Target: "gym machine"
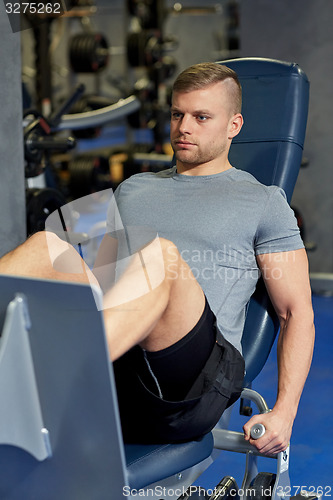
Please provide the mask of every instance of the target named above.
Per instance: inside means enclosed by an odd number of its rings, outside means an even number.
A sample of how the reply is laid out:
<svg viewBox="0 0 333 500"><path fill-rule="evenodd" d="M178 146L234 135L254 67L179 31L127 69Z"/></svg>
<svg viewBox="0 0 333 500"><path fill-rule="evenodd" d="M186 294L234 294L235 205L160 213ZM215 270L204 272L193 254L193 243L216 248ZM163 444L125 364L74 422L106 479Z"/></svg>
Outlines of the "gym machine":
<svg viewBox="0 0 333 500"><path fill-rule="evenodd" d="M39 498L70 500L74 497L82 500L96 498L117 500L123 496L141 497L153 484L160 500L172 498L156 487L171 475L180 489L178 478L184 477L184 490L173 498L180 500L203 498L207 500L256 498L289 499L292 491L289 480L289 451L278 454L276 474L258 472L256 461L257 451L244 442L243 434L219 428L194 442L158 446L124 445L121 437L113 377L107 354L99 291L84 285L2 276L0 359L1 380L7 383L0 385L1 407L6 410L1 415L0 461L2 472L0 480L0 495L3 500L15 500ZM232 145L231 161L254 175L262 182L281 186L290 200L301 162L306 125L309 93L309 81L297 64L254 58L222 61L237 71L247 97L244 101L245 126ZM249 303L242 341L246 372L242 410L249 414L250 401L256 404L260 413L270 410L263 398L252 390L251 384L264 365L278 331L278 322L263 286L260 281ZM231 476L225 476L211 492L197 486L185 474L210 456L214 447L246 454L247 463L241 490ZM292 498L322 499L323 491L309 492L302 490ZM26 390L17 393L16 361L20 352L21 381ZM260 425L251 430L257 438L265 430ZM19 417L29 414L29 418L13 422L13 415ZM273 108L277 120L269 120ZM60 220L60 230L66 231ZM31 400L40 402L31 406Z"/></svg>
<svg viewBox="0 0 333 500"><path fill-rule="evenodd" d="M44 117L40 113L28 111L24 117L23 126L25 161L25 175L27 179L41 175L45 170L50 160L50 153L71 150L76 146L76 140L72 137L56 137L59 131L70 129L75 129L79 130L104 124L117 119L135 111L139 105L137 99L133 96L97 110L88 111L71 115L66 114L82 95L84 91L84 85L79 85L70 98L49 118ZM105 158L96 156L86 156L73 159L69 165L71 175L70 186L73 197L79 197L88 194L94 190L98 191L111 186L111 182L108 162ZM59 189L49 187L33 188L28 187L26 191L27 201L27 226L28 234L44 229L45 221L49 214L67 203L67 199Z"/></svg>

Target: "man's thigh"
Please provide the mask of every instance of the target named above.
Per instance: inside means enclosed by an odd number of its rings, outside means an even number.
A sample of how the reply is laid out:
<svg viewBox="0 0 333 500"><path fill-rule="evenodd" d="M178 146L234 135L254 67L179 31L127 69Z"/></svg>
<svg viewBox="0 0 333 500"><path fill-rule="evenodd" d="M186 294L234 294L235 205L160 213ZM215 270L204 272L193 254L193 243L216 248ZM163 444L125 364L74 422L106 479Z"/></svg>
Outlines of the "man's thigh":
<svg viewBox="0 0 333 500"><path fill-rule="evenodd" d="M244 360L238 351L219 335L219 343L216 342L216 327L215 317L206 302L204 313L195 328L179 342L167 349L154 353L145 353L141 348L136 347L115 362L114 367L124 438L126 442L142 442L151 443L176 442L193 439L207 433L213 428L225 409L239 397L242 387L244 372Z"/></svg>
<svg viewBox="0 0 333 500"><path fill-rule="evenodd" d="M170 241L163 238L157 238L153 244L149 245L140 252L140 265L142 261L145 266L145 270L150 276L150 265L153 270L151 274L157 273L164 276L164 283L166 283L168 291L168 301L165 309L152 329L149 334L140 345L149 351L157 351L172 345L183 337L196 325L204 311L205 303L205 296L203 291L194 276L190 267L181 256L176 246ZM163 266L162 271L159 266Z"/></svg>

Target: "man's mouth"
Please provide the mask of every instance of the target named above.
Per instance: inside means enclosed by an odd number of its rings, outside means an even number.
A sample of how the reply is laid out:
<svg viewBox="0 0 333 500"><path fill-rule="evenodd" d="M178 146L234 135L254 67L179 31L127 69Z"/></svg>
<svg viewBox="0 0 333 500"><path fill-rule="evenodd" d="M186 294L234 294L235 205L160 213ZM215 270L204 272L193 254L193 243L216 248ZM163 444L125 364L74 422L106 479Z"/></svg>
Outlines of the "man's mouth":
<svg viewBox="0 0 333 500"><path fill-rule="evenodd" d="M181 146L191 146L195 145L195 144L188 141L181 140L177 140L175 141L176 145Z"/></svg>

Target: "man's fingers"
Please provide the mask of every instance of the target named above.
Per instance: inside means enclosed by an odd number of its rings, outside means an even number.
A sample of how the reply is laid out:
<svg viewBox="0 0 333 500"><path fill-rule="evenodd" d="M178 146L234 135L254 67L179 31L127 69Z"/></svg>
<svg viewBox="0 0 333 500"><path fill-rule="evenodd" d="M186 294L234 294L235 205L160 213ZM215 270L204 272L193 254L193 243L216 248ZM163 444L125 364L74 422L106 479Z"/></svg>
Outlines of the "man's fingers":
<svg viewBox="0 0 333 500"><path fill-rule="evenodd" d="M281 439L279 435L273 431L272 431L261 438L257 440L251 438L249 441L251 445L252 445L261 453L267 455L275 455L280 452L284 451L288 447L288 443Z"/></svg>

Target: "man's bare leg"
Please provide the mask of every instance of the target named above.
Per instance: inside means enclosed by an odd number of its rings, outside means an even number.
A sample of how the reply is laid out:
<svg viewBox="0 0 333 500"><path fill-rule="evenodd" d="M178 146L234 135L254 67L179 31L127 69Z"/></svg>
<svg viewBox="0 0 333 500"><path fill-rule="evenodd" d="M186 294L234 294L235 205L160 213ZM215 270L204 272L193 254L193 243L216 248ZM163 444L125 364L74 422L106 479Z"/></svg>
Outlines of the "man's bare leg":
<svg viewBox="0 0 333 500"><path fill-rule="evenodd" d="M55 234L47 232L38 232L30 237L21 245L9 252L0 259L0 273L3 274L23 276L66 281L86 283L97 282L89 269L72 246L58 238Z"/></svg>
<svg viewBox="0 0 333 500"><path fill-rule="evenodd" d="M196 324L202 315L205 304L205 298L201 288L195 279L189 267L181 257L175 245L170 241L159 238L135 255L131 264L120 279L106 295L104 302L104 317L108 342L111 358L115 360L133 346L138 344L148 351L157 351L168 347L184 337ZM126 301L126 297L133 297L132 290L142 290L142 294L135 299ZM119 304L121 297L124 297L123 303Z"/></svg>
<svg viewBox="0 0 333 500"><path fill-rule="evenodd" d="M163 349L175 343L187 334L200 319L205 303L204 295L189 267L183 260L174 244L164 239L157 239L135 255L129 267L120 279L106 295L104 302L104 315L107 338L111 359L116 359L133 346L139 344L148 351L155 351ZM0 273L7 274L84 283L97 284L95 277L78 254L72 247L52 233L42 232L34 235L20 246L0 259ZM133 291L136 298L132 299Z"/></svg>

